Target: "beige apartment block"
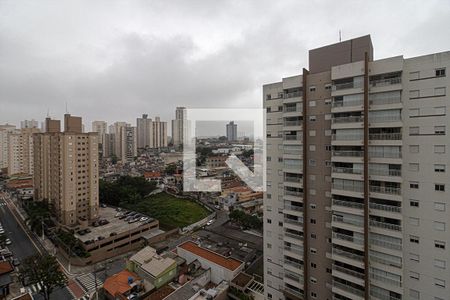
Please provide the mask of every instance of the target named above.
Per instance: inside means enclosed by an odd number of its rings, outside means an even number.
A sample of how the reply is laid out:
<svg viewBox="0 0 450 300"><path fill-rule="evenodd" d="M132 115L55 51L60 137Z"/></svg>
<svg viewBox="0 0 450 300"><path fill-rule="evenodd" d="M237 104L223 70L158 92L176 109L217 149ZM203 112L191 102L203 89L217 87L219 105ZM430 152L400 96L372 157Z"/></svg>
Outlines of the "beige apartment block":
<svg viewBox="0 0 450 300"><path fill-rule="evenodd" d="M65 130L61 133L59 120L46 119L46 132L33 135L34 149L34 200L39 201L47 200L52 205L56 218L63 225L72 226L98 217L98 144L99 138L97 133L81 133L81 118L65 114Z"/></svg>
<svg viewBox="0 0 450 300"><path fill-rule="evenodd" d="M8 137L10 133L15 131L17 126L9 124L3 124L5 125L0 125L0 170L4 169L5 170L8 168L9 152Z"/></svg>
<svg viewBox="0 0 450 300"><path fill-rule="evenodd" d="M450 83L447 73L450 66L450 52L446 52L406 59L400 56L374 60L370 35L309 51L309 69L303 69L302 74L284 79L280 82L263 85L264 106L267 110L267 191L264 196L264 271L266 299L390 299L448 299L449 280L448 269L450 236L448 232L450 220L445 201L449 197L448 152L450 141L445 133L449 125L447 92Z"/></svg>
<svg viewBox="0 0 450 300"><path fill-rule="evenodd" d="M167 127L167 122L160 121L160 117L155 117L155 121L153 121L153 126L152 124L153 130L153 148L161 148L166 147L168 146Z"/></svg>
<svg viewBox="0 0 450 300"><path fill-rule="evenodd" d="M104 157L109 157L110 155L110 151L107 139L108 139L107 132L108 127L107 126L107 122L105 121L93 121L92 124L92 132L97 132L99 137L99 141L100 147L99 145L99 150L101 150L101 156Z"/></svg>
<svg viewBox="0 0 450 300"><path fill-rule="evenodd" d="M41 132L38 128L23 128L9 133L8 138L8 176L16 174L27 174L32 175L34 170L33 153L33 134Z"/></svg>
<svg viewBox="0 0 450 300"><path fill-rule="evenodd" d="M187 129L186 112L186 108L184 107L177 107L176 110L175 114L175 118L172 122L172 141L174 146L179 146L183 144L184 140L184 138L187 134Z"/></svg>
<svg viewBox="0 0 450 300"><path fill-rule="evenodd" d="M137 118L137 123L136 121L137 129L137 149L153 148L153 123L151 118L150 117L149 119L147 114L143 114L141 118Z"/></svg>

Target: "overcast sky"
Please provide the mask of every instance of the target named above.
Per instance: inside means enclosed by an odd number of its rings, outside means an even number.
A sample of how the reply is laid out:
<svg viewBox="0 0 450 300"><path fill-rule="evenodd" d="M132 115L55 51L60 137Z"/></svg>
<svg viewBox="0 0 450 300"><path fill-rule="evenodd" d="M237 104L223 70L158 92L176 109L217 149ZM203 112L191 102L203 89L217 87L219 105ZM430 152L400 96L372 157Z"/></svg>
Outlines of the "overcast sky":
<svg viewBox="0 0 450 300"><path fill-rule="evenodd" d="M156 115L167 121L173 118L176 106L199 107L245 107L252 108L261 106L261 85L298 73L307 63L308 49L338 42L338 33L341 28L343 40L371 33L376 59L401 54L407 57L442 51L450 50L450 1L335 1L263 0L247 1L175 0L117 1L112 0L82 1L41 1L0 0L0 124L7 122L17 124L24 119L44 120L48 109L51 116L62 119L67 101L70 114L82 116L88 129L92 120L125 121L135 124L135 118L146 112L152 118Z"/></svg>

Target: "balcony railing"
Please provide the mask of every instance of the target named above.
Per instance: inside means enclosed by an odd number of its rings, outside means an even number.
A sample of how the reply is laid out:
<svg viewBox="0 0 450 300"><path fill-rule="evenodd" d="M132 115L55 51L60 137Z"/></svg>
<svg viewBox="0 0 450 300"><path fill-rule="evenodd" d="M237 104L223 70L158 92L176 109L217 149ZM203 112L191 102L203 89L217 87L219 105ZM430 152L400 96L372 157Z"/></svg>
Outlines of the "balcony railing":
<svg viewBox="0 0 450 300"><path fill-rule="evenodd" d="M403 228L399 225L382 222L377 221L373 220L370 220L370 225L376 227L385 229L395 231L401 231L401 228Z"/></svg>
<svg viewBox="0 0 450 300"><path fill-rule="evenodd" d="M371 272L370 275L370 277L381 282L383 282L393 286L401 287L402 285L403 284L399 281L389 278L388 277L377 274L375 274Z"/></svg>
<svg viewBox="0 0 450 300"><path fill-rule="evenodd" d="M301 299L303 299L304 293L300 290L293 289L286 286L285 285L284 289L286 292L292 295L296 296Z"/></svg>
<svg viewBox="0 0 450 300"><path fill-rule="evenodd" d="M303 192L298 191L294 191L286 190L284 191L284 195L288 196L303 197Z"/></svg>
<svg viewBox="0 0 450 300"><path fill-rule="evenodd" d="M332 171L334 172L332 173L337 173L354 174L362 174L363 172L363 170L362 169L358 169L345 167L333 167Z"/></svg>
<svg viewBox="0 0 450 300"><path fill-rule="evenodd" d="M401 140L402 138L402 134L400 133L372 133L374 134L369 134L369 139L372 140Z"/></svg>
<svg viewBox="0 0 450 300"><path fill-rule="evenodd" d="M291 260L286 259L285 258L284 263L287 265L303 270L303 268L302 264L295 262Z"/></svg>
<svg viewBox="0 0 450 300"><path fill-rule="evenodd" d="M297 245L298 248L290 246L284 246L284 250L289 251L296 254L301 255L303 255L304 251L302 247L298 247Z"/></svg>
<svg viewBox="0 0 450 300"><path fill-rule="evenodd" d="M387 86L401 83L401 77L396 77L394 78L382 79L370 81L369 83L371 87Z"/></svg>
<svg viewBox="0 0 450 300"><path fill-rule="evenodd" d="M333 280L333 286L334 286L340 289L355 295L362 297L364 297L364 291L362 290L357 289L349 285L344 284L340 282L336 281Z"/></svg>
<svg viewBox="0 0 450 300"><path fill-rule="evenodd" d="M333 215L332 221L337 222L344 223L356 226L363 226L364 224L364 220L363 222L362 217L360 220L354 219L350 219L339 216Z"/></svg>
<svg viewBox="0 0 450 300"><path fill-rule="evenodd" d="M401 207L388 205L384 205L375 203L370 203L370 208L380 210L386 211L388 212L401 213Z"/></svg>
<svg viewBox="0 0 450 300"><path fill-rule="evenodd" d="M300 97L302 96L302 92L300 91L296 91L298 92L295 92L285 93L283 96L284 100L285 99L296 97Z"/></svg>
<svg viewBox="0 0 450 300"><path fill-rule="evenodd" d="M369 104L372 105L385 105L392 104L401 103L401 97L386 97L388 98L369 99Z"/></svg>
<svg viewBox="0 0 450 300"><path fill-rule="evenodd" d="M388 300L400 300L402 299L401 296L393 296L389 295L389 291L385 290L386 292L387 293L383 293L374 289L371 289L369 293L377 299Z"/></svg>
<svg viewBox="0 0 450 300"><path fill-rule="evenodd" d="M357 261L361 261L361 263L364 259L364 256L362 255L357 254L353 253L338 249L334 248L332 249L332 253L337 255L346 257Z"/></svg>
<svg viewBox="0 0 450 300"><path fill-rule="evenodd" d="M333 91L347 89L356 88L360 88L362 87L362 83L356 83L352 81L352 82L341 83L333 84L332 89Z"/></svg>
<svg viewBox="0 0 450 300"><path fill-rule="evenodd" d="M392 266L396 267L401 268L402 266L401 260L397 261L387 259L379 257L374 255L370 255L370 258L371 260L385 265Z"/></svg>
<svg viewBox="0 0 450 300"><path fill-rule="evenodd" d="M302 183L303 178L295 176L285 176L284 179L285 182L291 182L298 183Z"/></svg>
<svg viewBox="0 0 450 300"><path fill-rule="evenodd" d="M361 122L363 121L363 117L361 116L348 116L346 117L341 117L333 118L332 121L333 124L342 123L350 123Z"/></svg>
<svg viewBox="0 0 450 300"><path fill-rule="evenodd" d="M302 125L302 122L300 121L284 121L284 126L298 126Z"/></svg>
<svg viewBox="0 0 450 300"><path fill-rule="evenodd" d="M382 186L378 186L371 185L369 188L370 192L385 194L398 195L402 194L401 193L401 188L391 187Z"/></svg>
<svg viewBox="0 0 450 300"><path fill-rule="evenodd" d="M300 155L302 154L302 150L300 149L284 149L283 152L284 154L291 155Z"/></svg>
<svg viewBox="0 0 450 300"><path fill-rule="evenodd" d="M332 200L332 204L337 206L341 206L358 209L363 209L364 207L365 206L361 203L354 202L342 200L334 199Z"/></svg>
<svg viewBox="0 0 450 300"><path fill-rule="evenodd" d="M284 140L289 141L298 141L302 140L302 136L300 135L285 135L284 138Z"/></svg>
<svg viewBox="0 0 450 300"><path fill-rule="evenodd" d="M286 270L284 270L284 277L300 283L303 283L303 276L296 274L293 272Z"/></svg>
<svg viewBox="0 0 450 300"><path fill-rule="evenodd" d="M362 273L352 270L336 265L334 265L333 264L332 269L342 273L344 273L357 278L364 279L364 273Z"/></svg>
<svg viewBox="0 0 450 300"><path fill-rule="evenodd" d="M302 108L300 104L295 105L297 106L285 106L284 108L284 112L301 112L302 110Z"/></svg>
<svg viewBox="0 0 450 300"><path fill-rule="evenodd" d="M352 186L345 186L341 184L339 184L333 183L332 188L334 189L346 191L357 192L363 192L364 190L364 188L362 184L359 186L354 185Z"/></svg>
<svg viewBox="0 0 450 300"><path fill-rule="evenodd" d="M287 223L299 226L303 226L303 220L297 220L286 218L284 218L284 223Z"/></svg>
<svg viewBox="0 0 450 300"><path fill-rule="evenodd" d="M289 210L301 212L303 212L303 207L299 206L285 204L284 207L284 209Z"/></svg>
<svg viewBox="0 0 450 300"><path fill-rule="evenodd" d="M357 237L344 234L335 232L333 232L333 238L336 239L342 240L360 245L363 245L364 243L364 239Z"/></svg>
<svg viewBox="0 0 450 300"><path fill-rule="evenodd" d="M362 151L344 151L336 150L332 152L333 157L334 156L343 157L362 157L364 156L364 152Z"/></svg>
<svg viewBox="0 0 450 300"><path fill-rule="evenodd" d="M402 158L402 153L400 152L376 152L374 151L370 152L369 150L369 157L372 158Z"/></svg>
<svg viewBox="0 0 450 300"><path fill-rule="evenodd" d="M332 140L361 140L365 137L361 134L343 134L339 135L333 134L332 136Z"/></svg>
<svg viewBox="0 0 450 300"><path fill-rule="evenodd" d="M285 236L301 241L303 241L303 236L295 234L288 232L284 232L284 236Z"/></svg>
<svg viewBox="0 0 450 300"><path fill-rule="evenodd" d="M284 168L288 169L301 170L302 170L303 166L302 162L300 160L300 163L290 163L284 162Z"/></svg>
<svg viewBox="0 0 450 300"><path fill-rule="evenodd" d="M333 108L342 107L363 106L363 100L357 99L359 100L355 100L339 101L334 101L332 102L332 106Z"/></svg>
<svg viewBox="0 0 450 300"><path fill-rule="evenodd" d="M401 121L401 117L399 116L374 116L370 117L369 115L369 123L375 123L392 122L397 122Z"/></svg>
<svg viewBox="0 0 450 300"><path fill-rule="evenodd" d="M402 245L397 243L392 243L392 242L375 239L370 239L370 243L371 245L375 245L386 248L396 250L402 250Z"/></svg>
<svg viewBox="0 0 450 300"><path fill-rule="evenodd" d="M401 175L401 170L389 169L369 169L369 175L387 176L400 177Z"/></svg>

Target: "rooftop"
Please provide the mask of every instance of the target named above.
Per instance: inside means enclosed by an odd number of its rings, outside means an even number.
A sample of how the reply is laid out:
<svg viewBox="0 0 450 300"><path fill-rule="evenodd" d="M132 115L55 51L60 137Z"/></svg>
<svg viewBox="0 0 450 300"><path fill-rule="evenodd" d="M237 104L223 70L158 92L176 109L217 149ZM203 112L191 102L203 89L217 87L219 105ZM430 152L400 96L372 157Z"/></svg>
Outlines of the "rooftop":
<svg viewBox="0 0 450 300"><path fill-rule="evenodd" d="M135 274L127 270L124 270L111 276L106 279L103 286L106 291L111 295L114 296L117 294L123 294L131 290L136 281L141 279ZM133 282L132 285L128 284L129 278L133 278Z"/></svg>
<svg viewBox="0 0 450 300"><path fill-rule="evenodd" d="M13 271L14 269L12 265L9 261L1 261L0 264L0 275L8 273Z"/></svg>
<svg viewBox="0 0 450 300"><path fill-rule="evenodd" d="M216 264L233 271L240 267L243 263L242 262L232 258L228 258L207 249L203 248L199 246L195 243L190 241L188 241L178 246L178 248L181 248Z"/></svg>
<svg viewBox="0 0 450 300"><path fill-rule="evenodd" d="M138 252L129 259L135 262L140 265L143 270L148 273L154 277L158 277L160 274L164 273L167 269L176 265L176 261L171 258L159 256L156 252L156 250L148 246Z"/></svg>
<svg viewBox="0 0 450 300"><path fill-rule="evenodd" d="M94 240L101 236L105 238L109 237L112 232L117 234L135 229L142 225L142 222L137 222L129 224L125 219L119 220L121 219L113 217L118 213L114 208L108 207L105 208L99 207L99 213L100 219L105 219L110 223L96 227L92 226L88 226L91 232L84 235L81 235L75 232L74 236L83 242L90 240Z"/></svg>

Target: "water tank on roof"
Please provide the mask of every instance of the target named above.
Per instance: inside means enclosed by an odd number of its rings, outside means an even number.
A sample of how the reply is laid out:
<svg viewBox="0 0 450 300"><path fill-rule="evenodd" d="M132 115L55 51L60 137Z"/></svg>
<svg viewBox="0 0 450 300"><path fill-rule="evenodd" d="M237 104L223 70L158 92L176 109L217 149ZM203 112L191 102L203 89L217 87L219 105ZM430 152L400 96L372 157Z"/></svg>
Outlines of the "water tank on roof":
<svg viewBox="0 0 450 300"><path fill-rule="evenodd" d="M129 276L128 279L128 283L130 286L133 282L133 277Z"/></svg>

